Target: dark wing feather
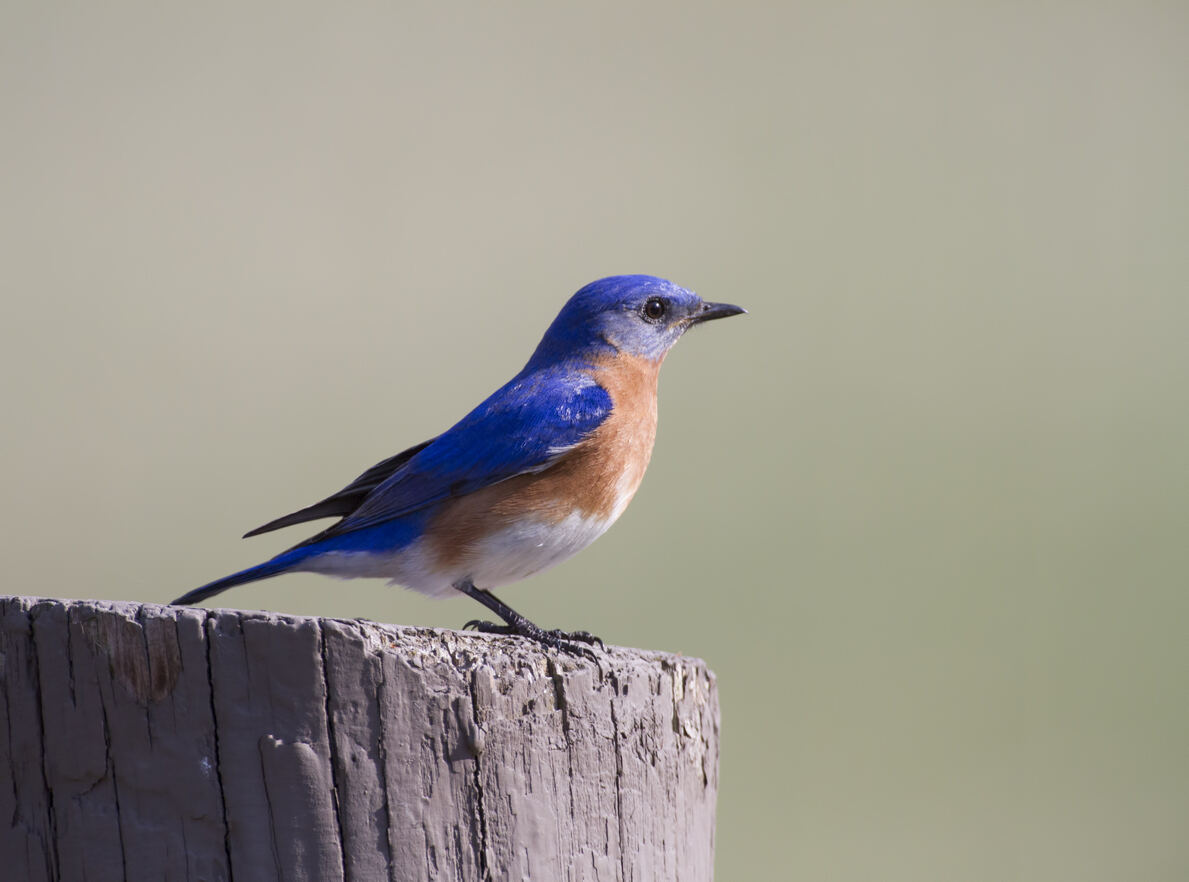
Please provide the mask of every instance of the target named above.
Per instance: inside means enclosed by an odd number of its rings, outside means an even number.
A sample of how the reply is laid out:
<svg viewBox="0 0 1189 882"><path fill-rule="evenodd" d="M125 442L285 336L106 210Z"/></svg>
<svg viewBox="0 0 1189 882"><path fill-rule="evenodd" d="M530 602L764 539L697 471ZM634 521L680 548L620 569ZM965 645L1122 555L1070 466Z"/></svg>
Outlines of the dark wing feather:
<svg viewBox="0 0 1189 882"><path fill-rule="evenodd" d="M371 467L343 489L319 502L271 521L246 533L243 538L250 537L304 522L331 517L344 517L355 511L372 491L401 468L413 457L436 439L429 439L382 461Z"/></svg>

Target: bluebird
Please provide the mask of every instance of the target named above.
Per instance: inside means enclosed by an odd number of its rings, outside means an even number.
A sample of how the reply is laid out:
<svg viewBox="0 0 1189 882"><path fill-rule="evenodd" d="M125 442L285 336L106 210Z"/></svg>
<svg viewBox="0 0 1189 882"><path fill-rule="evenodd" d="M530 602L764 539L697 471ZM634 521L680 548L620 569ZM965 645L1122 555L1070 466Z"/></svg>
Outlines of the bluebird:
<svg viewBox="0 0 1189 882"><path fill-rule="evenodd" d="M566 651L577 651L574 642L599 642L590 633L542 629L498 599L491 591L561 563L594 541L622 514L639 486L651 456L656 431L658 371L667 352L691 326L746 312L740 306L709 302L671 282L644 274L604 278L580 289L566 303L521 371L447 431L374 465L336 494L250 531L245 538L308 521L337 516L341 520L265 562L198 587L176 600L177 605L199 603L231 587L292 572L315 572L341 577L380 577L431 596L467 595L485 606L505 623L468 622L482 631L523 636Z"/></svg>

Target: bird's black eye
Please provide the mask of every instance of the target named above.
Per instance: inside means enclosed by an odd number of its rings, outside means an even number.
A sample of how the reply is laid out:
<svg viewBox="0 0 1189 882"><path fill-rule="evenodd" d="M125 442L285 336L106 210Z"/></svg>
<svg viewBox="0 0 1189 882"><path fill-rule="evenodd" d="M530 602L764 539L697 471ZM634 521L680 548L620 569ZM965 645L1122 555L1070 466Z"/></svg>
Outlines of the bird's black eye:
<svg viewBox="0 0 1189 882"><path fill-rule="evenodd" d="M662 298L654 297L646 301L643 307L642 314L647 320L655 322L660 320L665 314L667 310L667 304Z"/></svg>

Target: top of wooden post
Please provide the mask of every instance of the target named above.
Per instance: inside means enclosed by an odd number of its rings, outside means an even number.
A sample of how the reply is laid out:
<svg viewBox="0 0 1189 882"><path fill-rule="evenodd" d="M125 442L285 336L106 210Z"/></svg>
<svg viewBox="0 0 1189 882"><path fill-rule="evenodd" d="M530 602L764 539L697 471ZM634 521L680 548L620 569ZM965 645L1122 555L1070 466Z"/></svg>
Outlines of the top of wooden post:
<svg viewBox="0 0 1189 882"><path fill-rule="evenodd" d="M86 878L333 879L617 878L692 880L711 878L718 749L718 709L714 676L699 659L611 646L593 661L548 651L517 638L329 619L131 603L0 597L0 762L14 770L14 787L0 789L0 817L19 819L0 833L0 849L22 879Z"/></svg>

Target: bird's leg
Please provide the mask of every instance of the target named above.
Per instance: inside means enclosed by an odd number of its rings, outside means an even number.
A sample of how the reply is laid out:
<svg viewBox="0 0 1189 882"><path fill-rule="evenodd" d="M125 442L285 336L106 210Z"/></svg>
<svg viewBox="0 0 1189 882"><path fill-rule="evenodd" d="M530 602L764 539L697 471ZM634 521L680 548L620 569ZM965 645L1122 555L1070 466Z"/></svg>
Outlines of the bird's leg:
<svg viewBox="0 0 1189 882"><path fill-rule="evenodd" d="M501 625L486 621L472 620L465 624L464 628L474 628L480 632L522 636L572 654L591 654L583 647L575 647L574 643L597 644L602 648L603 640L585 631L564 632L558 629L548 630L543 629L514 610L489 591L475 587L472 581L468 579L453 585L456 589L486 606L507 624Z"/></svg>

